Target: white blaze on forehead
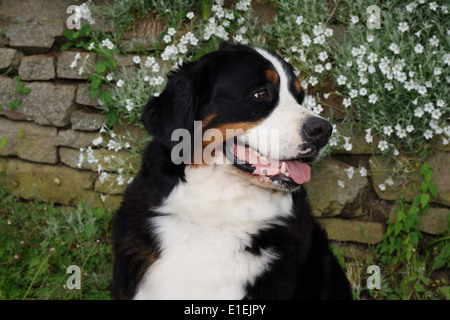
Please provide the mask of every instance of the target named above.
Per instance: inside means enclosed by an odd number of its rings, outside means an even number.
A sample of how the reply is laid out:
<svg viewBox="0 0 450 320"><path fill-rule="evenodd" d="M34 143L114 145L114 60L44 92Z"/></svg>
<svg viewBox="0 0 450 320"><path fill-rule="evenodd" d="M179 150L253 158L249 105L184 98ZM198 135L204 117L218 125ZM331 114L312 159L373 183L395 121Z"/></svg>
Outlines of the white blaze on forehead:
<svg viewBox="0 0 450 320"><path fill-rule="evenodd" d="M279 76L279 83L278 102L271 114L260 124L252 129L247 135L239 137L241 141L246 143L253 149L257 150L262 154L274 158L287 158L296 157L300 151L299 148L304 142L301 136L301 130L303 123L309 116L317 116L309 110L299 105L295 98L289 89L289 83L294 79L291 79L279 58L264 49L256 48L254 49L266 59L271 62ZM278 132L277 137L278 141L274 143L273 139L274 131ZM263 132L273 132L268 138L266 134L259 134Z"/></svg>

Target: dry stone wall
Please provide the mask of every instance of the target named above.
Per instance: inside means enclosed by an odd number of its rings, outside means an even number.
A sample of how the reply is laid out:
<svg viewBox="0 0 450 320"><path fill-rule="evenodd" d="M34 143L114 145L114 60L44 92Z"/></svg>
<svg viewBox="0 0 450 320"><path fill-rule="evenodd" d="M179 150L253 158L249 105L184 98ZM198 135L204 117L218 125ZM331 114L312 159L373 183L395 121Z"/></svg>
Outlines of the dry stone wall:
<svg viewBox="0 0 450 320"><path fill-rule="evenodd" d="M99 131L107 117L96 109L97 101L89 96L89 67L81 73L71 67L77 51L60 52L56 44L61 41L67 15L65 10L71 1L59 1L55 10L48 10L49 2L44 0L22 1L22 6L27 5L45 9L37 20L31 9L19 11L17 1L5 0L0 3L0 28L9 28L5 34L0 35L0 111L0 137L8 137L7 143L0 151L0 171L5 172L3 179L9 192L22 198L50 201L63 205L75 205L80 201L86 201L92 206L103 206L112 210L117 208L126 185L118 185L115 178L101 184L97 172L97 164L79 163L80 148L88 148L100 135ZM405 181L404 188L398 187L381 191L378 186L387 178L381 173L389 165L378 153L375 140L372 146L365 143L364 134L346 126L338 125L338 130L343 134L351 137L353 147L351 151L341 150L327 159L324 164L314 167L311 182L305 185L309 195L313 212L326 228L332 240L353 243L376 243L381 240L387 218L395 219L395 209L392 205L404 189L410 202L421 186L418 172L410 173L411 181ZM436 148L429 162L435 173L433 180L439 187L439 198L434 201L427 217L422 217L421 227L423 231L432 234L442 231L446 224L445 217L450 205L450 195L449 148L436 143ZM339 180L346 181L346 169L353 167L355 172L360 165L374 172L372 176L357 175L342 188L338 184ZM92 151L101 159L112 155L126 158L126 154L109 151L103 143ZM116 60L118 65L133 67L132 55L117 55ZM15 76L31 91L27 94L17 93ZM102 167L114 177L120 175L106 162L101 162ZM82 58L93 63L97 57L86 52L80 52ZM262 16L267 15L273 18L274 9L258 8ZM341 108L339 99L330 98L329 103ZM17 105L12 109L7 106L17 100ZM23 24L13 24L17 19L23 19Z"/></svg>

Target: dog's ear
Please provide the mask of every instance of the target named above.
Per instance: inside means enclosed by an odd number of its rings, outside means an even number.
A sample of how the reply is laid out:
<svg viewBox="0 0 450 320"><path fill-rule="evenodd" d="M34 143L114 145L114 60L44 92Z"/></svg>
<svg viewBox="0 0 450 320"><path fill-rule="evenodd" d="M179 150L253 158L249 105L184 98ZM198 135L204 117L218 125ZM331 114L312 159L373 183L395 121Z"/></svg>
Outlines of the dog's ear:
<svg viewBox="0 0 450 320"><path fill-rule="evenodd" d="M168 146L172 145L171 140L172 132L176 129L180 128L187 129L192 135L196 113L196 101L194 71L195 63L187 63L176 71L171 73L168 77L168 81L164 90L159 96L150 98L144 108L141 119L146 129L153 139L163 143Z"/></svg>

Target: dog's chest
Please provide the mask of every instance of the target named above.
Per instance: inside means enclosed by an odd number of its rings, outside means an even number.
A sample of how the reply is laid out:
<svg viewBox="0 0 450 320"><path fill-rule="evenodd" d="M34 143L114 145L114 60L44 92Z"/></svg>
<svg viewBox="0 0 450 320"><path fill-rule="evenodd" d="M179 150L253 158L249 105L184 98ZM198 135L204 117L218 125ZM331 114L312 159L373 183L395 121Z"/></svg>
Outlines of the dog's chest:
<svg viewBox="0 0 450 320"><path fill-rule="evenodd" d="M238 190L239 185L229 185L225 192L213 183L195 183L189 182L179 186L169 196L162 207L157 210L164 215L151 218L150 225L160 245L160 255L147 271L140 284L135 299L240 299L244 297L246 285L250 284L270 266L277 258L276 253L269 248L263 249L256 254L249 251L253 235L273 222L276 217L290 214L291 197L272 193L260 188L256 189Z"/></svg>

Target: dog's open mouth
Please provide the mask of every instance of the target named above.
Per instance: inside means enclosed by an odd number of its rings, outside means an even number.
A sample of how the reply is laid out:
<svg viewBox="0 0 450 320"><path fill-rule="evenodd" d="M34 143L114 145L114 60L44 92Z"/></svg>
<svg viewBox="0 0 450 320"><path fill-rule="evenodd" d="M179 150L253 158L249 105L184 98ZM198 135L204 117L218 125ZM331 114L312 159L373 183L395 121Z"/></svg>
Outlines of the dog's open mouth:
<svg viewBox="0 0 450 320"><path fill-rule="evenodd" d="M225 149L228 159L233 162L234 166L241 170L252 174L261 178L263 182L274 181L290 184L300 185L310 181L311 175L311 167L306 163L315 160L316 152L309 152L300 158L283 160L270 158L260 154L259 152L245 145L240 144L235 141L233 145L233 150Z"/></svg>

